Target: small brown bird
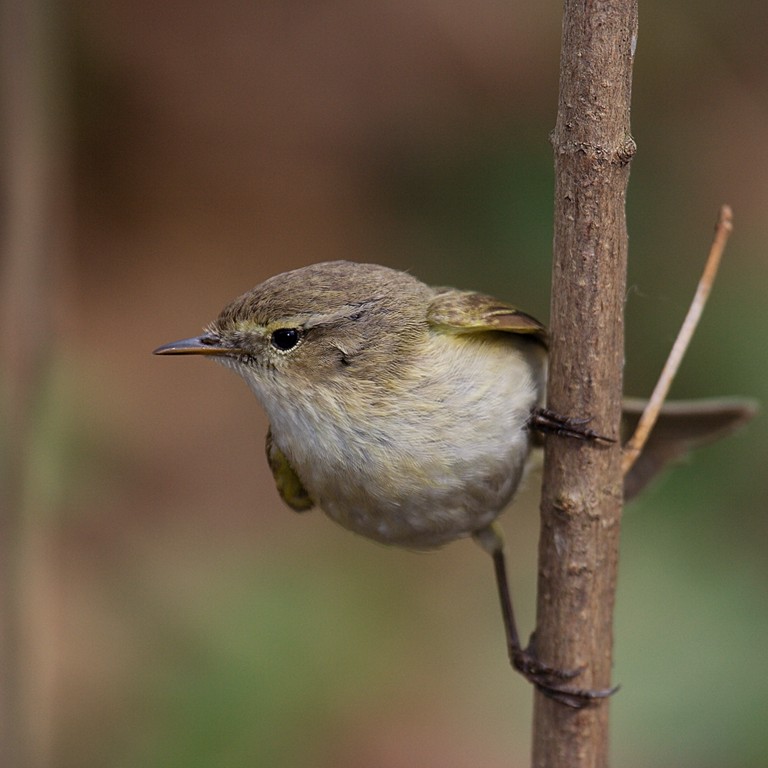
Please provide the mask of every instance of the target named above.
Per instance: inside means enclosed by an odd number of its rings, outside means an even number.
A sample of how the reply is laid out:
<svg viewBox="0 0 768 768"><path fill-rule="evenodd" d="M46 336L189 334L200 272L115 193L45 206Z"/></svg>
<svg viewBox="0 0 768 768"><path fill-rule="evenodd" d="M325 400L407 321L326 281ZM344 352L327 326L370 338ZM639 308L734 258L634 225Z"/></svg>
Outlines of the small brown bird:
<svg viewBox="0 0 768 768"><path fill-rule="evenodd" d="M339 261L313 265L272 277L228 305L202 335L160 346L154 353L209 355L242 375L268 415L267 456L281 498L298 512L317 506L342 526L376 541L417 549L435 547L463 536L473 536L494 558L510 657L514 666L546 694L570 706L580 706L612 692L575 690L566 683L572 674L551 669L521 647L509 599L501 534L494 523L519 486L534 440L533 430L546 425L562 434L606 441L577 422L560 420L543 410L547 363L546 330L537 320L504 302L476 292L430 287L406 273L375 265ZM703 436L735 427L751 415L742 403L724 404L703 407L713 415L707 429L701 428L701 408L687 410L678 421L697 423L691 434ZM656 469L654 460L638 461L631 484L637 490Z"/></svg>

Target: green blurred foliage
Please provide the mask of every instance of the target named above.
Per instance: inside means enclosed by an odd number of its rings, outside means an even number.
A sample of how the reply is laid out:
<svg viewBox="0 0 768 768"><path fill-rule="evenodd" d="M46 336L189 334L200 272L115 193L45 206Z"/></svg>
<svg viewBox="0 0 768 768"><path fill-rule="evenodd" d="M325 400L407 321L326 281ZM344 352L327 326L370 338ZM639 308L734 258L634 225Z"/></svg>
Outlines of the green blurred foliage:
<svg viewBox="0 0 768 768"><path fill-rule="evenodd" d="M513 3L393 4L303 3L135 4L98 0L70 5L74 212L70 279L64 293L55 388L42 418L39 476L54 514L48 536L50 639L57 665L52 697L51 765L62 768L176 766L378 767L527 765L531 691L507 669L490 565L469 543L426 556L390 551L340 531L317 514L298 516L280 507L262 455L265 420L243 385L200 361L151 359L153 346L198 331L232 297L281 269L330 258L369 260L406 268L428 281L492 291L546 320L548 315L553 177L548 135L556 117L559 8ZM719 204L732 203L737 227L705 317L674 388L675 397L743 394L766 401L765 310L768 168L764 137L768 86L765 4L752 0L734 4L642 2L632 121L638 145L629 191L630 269L627 303L627 392L648 394L693 294ZM616 764L759 768L768 756L766 675L766 440L763 416L737 436L700 452L627 509L616 622L616 680L624 686L612 704ZM505 517L523 626L533 625L536 531L535 493Z"/></svg>

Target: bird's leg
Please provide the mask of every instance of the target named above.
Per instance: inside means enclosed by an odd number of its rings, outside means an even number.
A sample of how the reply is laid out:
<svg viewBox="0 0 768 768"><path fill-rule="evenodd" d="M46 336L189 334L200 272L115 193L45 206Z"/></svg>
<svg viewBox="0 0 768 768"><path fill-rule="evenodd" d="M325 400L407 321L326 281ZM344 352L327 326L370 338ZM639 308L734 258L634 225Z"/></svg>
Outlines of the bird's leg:
<svg viewBox="0 0 768 768"><path fill-rule="evenodd" d="M542 433L546 433L590 441L598 441L608 443L615 443L614 439L599 434L586 426L592 418L574 418L564 417L549 409L541 407L537 407L532 410L527 423L528 429Z"/></svg>
<svg viewBox="0 0 768 768"><path fill-rule="evenodd" d="M491 525L474 533L473 538L493 558L495 573L510 661L513 667L546 696L572 708L583 708L613 694L618 688L598 690L582 689L569 686L567 682L579 675L583 669L569 670L561 670L550 666L540 661L537 657L534 645L535 632L531 637L528 647L524 649L521 644L514 616L506 570L503 539L497 526Z"/></svg>

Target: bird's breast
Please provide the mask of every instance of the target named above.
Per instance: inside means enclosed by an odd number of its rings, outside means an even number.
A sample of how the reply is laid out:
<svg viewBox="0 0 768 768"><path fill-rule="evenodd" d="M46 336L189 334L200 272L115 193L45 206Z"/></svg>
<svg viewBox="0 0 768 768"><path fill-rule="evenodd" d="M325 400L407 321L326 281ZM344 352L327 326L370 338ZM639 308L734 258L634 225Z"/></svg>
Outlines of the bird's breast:
<svg viewBox="0 0 768 768"><path fill-rule="evenodd" d="M543 377L525 348L491 338L486 345L475 340L438 338L419 367L391 386L328 387L307 397L267 407L274 439L291 463L312 498L328 516L350 530L380 542L418 548L437 546L488 525L511 499L521 479L529 450L529 436L525 425L531 410L540 401Z"/></svg>

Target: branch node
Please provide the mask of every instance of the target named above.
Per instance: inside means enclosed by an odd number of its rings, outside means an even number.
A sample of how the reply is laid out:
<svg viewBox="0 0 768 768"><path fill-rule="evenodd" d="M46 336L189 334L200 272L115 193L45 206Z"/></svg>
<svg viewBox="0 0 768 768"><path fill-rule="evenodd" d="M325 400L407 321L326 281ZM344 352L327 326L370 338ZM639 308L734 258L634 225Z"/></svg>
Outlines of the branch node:
<svg viewBox="0 0 768 768"><path fill-rule="evenodd" d="M591 163L602 165L614 165L618 167L626 166L634 156L637 150L636 141L629 135L619 144L613 146L573 140L557 141L557 137L554 132L550 136L550 140L557 155L572 155L581 156Z"/></svg>

